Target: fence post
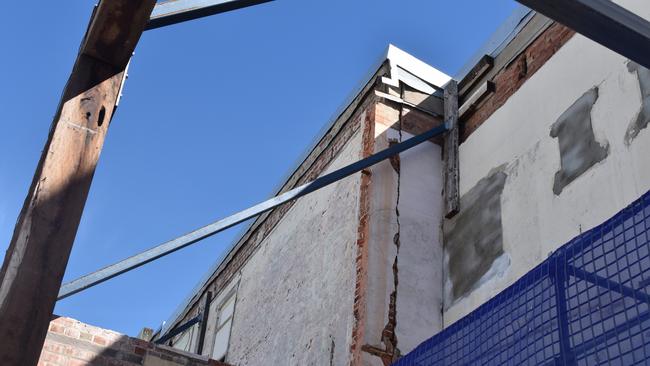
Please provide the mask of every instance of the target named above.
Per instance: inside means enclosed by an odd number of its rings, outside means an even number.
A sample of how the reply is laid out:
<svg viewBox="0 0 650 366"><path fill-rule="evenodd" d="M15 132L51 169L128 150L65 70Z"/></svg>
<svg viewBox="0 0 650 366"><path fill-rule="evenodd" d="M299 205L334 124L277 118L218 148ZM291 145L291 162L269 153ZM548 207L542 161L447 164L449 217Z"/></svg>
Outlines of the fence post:
<svg viewBox="0 0 650 366"><path fill-rule="evenodd" d="M551 261L552 265L549 274L554 286L559 337L560 343L560 356L561 364L566 365L575 365L576 361L575 356L571 347L568 319L567 302L565 291L567 279L565 264L566 259L562 252Z"/></svg>

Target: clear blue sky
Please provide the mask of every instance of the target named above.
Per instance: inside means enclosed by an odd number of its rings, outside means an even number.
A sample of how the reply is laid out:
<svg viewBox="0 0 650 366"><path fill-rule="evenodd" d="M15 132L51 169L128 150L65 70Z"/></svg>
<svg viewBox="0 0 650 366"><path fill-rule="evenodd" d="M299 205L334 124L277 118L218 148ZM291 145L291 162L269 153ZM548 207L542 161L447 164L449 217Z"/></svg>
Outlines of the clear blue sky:
<svg viewBox="0 0 650 366"><path fill-rule="evenodd" d="M417 0L278 0L271 3L144 33L137 49L121 104L113 121L99 163L64 280L70 280L230 214L268 197L327 121L378 60L390 42L453 76L518 5L512 0L467 0L445 1ZM90 0L12 1L4 4L0 17L1 65L3 85L0 91L0 252L5 252L47 134L59 97L70 71L94 2ZM233 229L58 303L54 312L134 336L145 325L156 329L183 300L240 230Z"/></svg>

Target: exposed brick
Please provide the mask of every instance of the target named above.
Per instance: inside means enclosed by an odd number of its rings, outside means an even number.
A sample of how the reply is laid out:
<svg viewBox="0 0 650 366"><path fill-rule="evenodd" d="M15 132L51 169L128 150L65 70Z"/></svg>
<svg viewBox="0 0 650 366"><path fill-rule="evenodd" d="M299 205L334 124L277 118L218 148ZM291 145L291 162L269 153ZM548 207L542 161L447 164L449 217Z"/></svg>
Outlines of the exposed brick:
<svg viewBox="0 0 650 366"><path fill-rule="evenodd" d="M361 348L365 327L365 295L366 293L368 252L366 240L368 239L369 227L368 217L370 206L370 193L371 175L369 170L363 170L361 176L360 190L359 197L359 222L357 228L357 237L356 276L355 293L353 308L353 314L354 320L352 332L352 339L350 347L352 358L351 364L354 365L360 364L361 358ZM373 154L375 147L375 126L377 119L377 113L384 110L383 106L376 105L372 112L366 114L363 126L362 146L361 159Z"/></svg>
<svg viewBox="0 0 650 366"><path fill-rule="evenodd" d="M45 362L56 363L54 364L61 362L62 358L64 358L60 355L49 351L43 351L41 356L41 360Z"/></svg>
<svg viewBox="0 0 650 366"><path fill-rule="evenodd" d="M76 359L87 361L91 361L96 358L98 354L92 351L84 349L75 348L71 348L71 349L68 355Z"/></svg>
<svg viewBox="0 0 650 366"><path fill-rule="evenodd" d="M50 332L61 334L64 334L65 329L63 325L55 323L51 323L49 329Z"/></svg>
<svg viewBox="0 0 650 366"><path fill-rule="evenodd" d="M93 338L92 342L98 345L102 346L106 346L108 343L108 341L103 337L95 335Z"/></svg>
<svg viewBox="0 0 650 366"><path fill-rule="evenodd" d="M64 332L65 335L72 338L79 339L80 335L80 331L78 329L72 328L66 328Z"/></svg>
<svg viewBox="0 0 650 366"><path fill-rule="evenodd" d="M491 80L495 83L495 92L487 98L468 115L464 116L461 122L462 132L461 141L465 140L470 135L497 110L504 105L511 96L529 79L574 35L574 31L558 23L554 23L537 37L531 44L508 65Z"/></svg>
<svg viewBox="0 0 650 366"><path fill-rule="evenodd" d="M155 353L162 359L167 360L179 365L189 366L226 365L221 363L211 363L207 359L177 351L168 347L164 349L145 341L125 336L115 332L84 324L75 320L66 318L59 318L51 323L49 332L46 338L38 365L45 366L141 366L148 353Z"/></svg>
<svg viewBox="0 0 650 366"><path fill-rule="evenodd" d="M66 363L65 362L65 366L89 366L88 362L82 360L72 359L68 359Z"/></svg>
<svg viewBox="0 0 650 366"><path fill-rule="evenodd" d="M365 123L368 118L372 119L374 125L377 100L372 93L368 93L345 124L311 165L306 168L301 166L298 170L303 172L300 178L290 186L285 186L281 192L285 192L315 179L327 168L333 159L345 146L350 139ZM230 261L226 264L225 268L212 281L206 288L214 293L219 293L221 289L228 285L235 274L241 269L248 259L257 249L266 236L271 232L293 205L293 201L277 207L264 217L257 227L253 226L249 235ZM198 310L199 305L196 301L179 321L181 323L191 319Z"/></svg>

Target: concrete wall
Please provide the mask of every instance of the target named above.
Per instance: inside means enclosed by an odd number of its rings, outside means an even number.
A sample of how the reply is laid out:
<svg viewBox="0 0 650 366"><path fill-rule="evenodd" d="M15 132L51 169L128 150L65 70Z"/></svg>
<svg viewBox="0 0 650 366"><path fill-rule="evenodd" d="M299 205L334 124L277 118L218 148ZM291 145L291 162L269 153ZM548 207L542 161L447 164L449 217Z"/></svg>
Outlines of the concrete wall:
<svg viewBox="0 0 650 366"><path fill-rule="evenodd" d="M235 365L343 365L349 363L351 334L353 323L352 313L355 282L355 266L360 174L356 174L298 200L261 244L260 248L248 261L241 272L229 351L226 360ZM361 134L357 131L323 174L333 171L359 159L361 148Z"/></svg>
<svg viewBox="0 0 650 366"><path fill-rule="evenodd" d="M442 215L442 167L440 146L429 141L391 159L380 163L371 168L367 281L366 304L366 317L363 352L361 360L364 365L388 365L401 354L407 353L442 328L441 310L442 296L442 248L440 230ZM401 129L405 111L398 105L385 102L377 104L374 131L374 152L380 151L414 136L408 132ZM431 127L436 122L429 118L428 123Z"/></svg>
<svg viewBox="0 0 650 366"><path fill-rule="evenodd" d="M503 253L490 259L490 267L462 291L455 291L449 266L452 253L446 248L444 325L448 326L511 284L571 238L599 224L650 189L650 136L645 119L647 95L644 79L647 71L628 64L628 60L577 34L572 38L460 146L460 191L465 197L498 167L506 176L503 191L497 196L501 212L501 225L493 230L501 231L492 245L501 245ZM650 4L643 0L616 1L645 17L650 19ZM452 234L453 220L445 223L445 235ZM482 224L481 214L476 214L471 222ZM461 213L470 206L472 202L463 202ZM563 133L572 138L574 145L563 139ZM568 130L559 131L560 127L569 124ZM470 239L466 245L477 247Z"/></svg>
<svg viewBox="0 0 650 366"><path fill-rule="evenodd" d="M126 336L113 331L89 325L70 318L58 317L51 322L38 364L40 366L182 366L227 366L226 364L203 357L175 350L169 347L156 345L142 340Z"/></svg>

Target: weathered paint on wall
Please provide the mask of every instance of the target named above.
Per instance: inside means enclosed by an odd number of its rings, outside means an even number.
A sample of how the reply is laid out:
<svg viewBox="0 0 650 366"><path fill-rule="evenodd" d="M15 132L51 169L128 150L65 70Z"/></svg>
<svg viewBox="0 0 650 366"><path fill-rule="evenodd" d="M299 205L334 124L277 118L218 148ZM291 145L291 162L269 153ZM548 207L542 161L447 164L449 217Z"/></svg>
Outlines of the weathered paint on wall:
<svg viewBox="0 0 650 366"><path fill-rule="evenodd" d="M627 146L625 139L628 127L635 120L642 105L642 97L637 74L628 72L628 60L577 34L572 38L460 146L460 195L465 194L494 168L503 165L507 177L501 199L501 212L503 228L503 250L510 258L509 265L504 267L502 261L496 261L491 270L496 274L445 310L443 317L446 327L476 308L538 264L554 250L583 231L598 225L650 189L650 132L644 128ZM595 141L609 142L609 155L603 160L593 165L563 189L559 196L553 192L554 176L561 167L561 155L557 140L550 136L551 127L574 102L594 87L598 87L599 95L591 110L591 120ZM650 5L644 0L616 1L650 20Z"/></svg>
<svg viewBox="0 0 650 366"><path fill-rule="evenodd" d="M352 313L355 282L355 266L360 174L356 174L298 200L282 219L245 265L241 273L227 362L238 365L330 365L343 365L349 363L350 354L349 349L353 319ZM333 171L359 159L361 147L361 134L357 132L323 174Z"/></svg>

